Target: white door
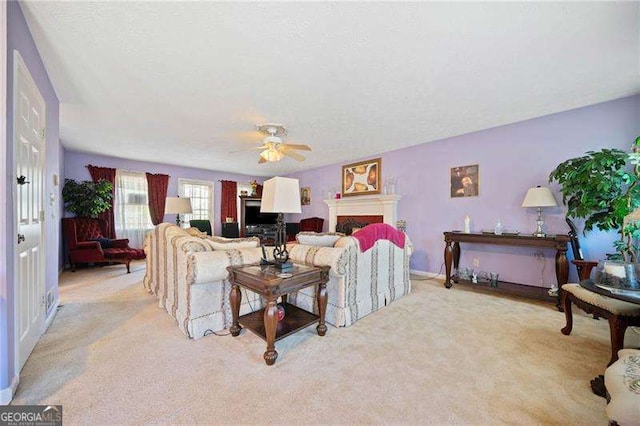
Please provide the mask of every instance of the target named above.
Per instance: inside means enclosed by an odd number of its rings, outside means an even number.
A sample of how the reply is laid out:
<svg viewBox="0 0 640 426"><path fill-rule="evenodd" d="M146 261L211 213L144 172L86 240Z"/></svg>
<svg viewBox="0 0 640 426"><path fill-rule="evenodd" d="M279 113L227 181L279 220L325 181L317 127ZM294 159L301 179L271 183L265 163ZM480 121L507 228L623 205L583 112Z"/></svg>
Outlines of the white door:
<svg viewBox="0 0 640 426"><path fill-rule="evenodd" d="M15 215L17 224L16 273L16 319L18 346L18 372L22 368L44 330L45 318L44 252L43 225L44 213L43 209L45 142L44 134L45 124L45 103L19 54L15 51L14 58L15 81L14 100L14 157L16 173L14 179L15 189Z"/></svg>

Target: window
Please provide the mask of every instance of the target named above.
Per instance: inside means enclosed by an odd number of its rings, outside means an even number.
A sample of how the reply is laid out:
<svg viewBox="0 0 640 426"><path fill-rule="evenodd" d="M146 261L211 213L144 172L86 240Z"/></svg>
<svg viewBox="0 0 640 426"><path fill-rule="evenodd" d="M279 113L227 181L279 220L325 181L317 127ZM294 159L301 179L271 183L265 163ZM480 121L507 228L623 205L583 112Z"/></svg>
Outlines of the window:
<svg viewBox="0 0 640 426"><path fill-rule="evenodd" d="M148 204L148 192L146 176L142 173L129 172L121 170L116 170L116 177L114 211L116 234L117 238L128 238L131 247L142 248L144 244L144 236L153 226L150 216Z"/></svg>
<svg viewBox="0 0 640 426"><path fill-rule="evenodd" d="M188 224L190 220L209 220L212 224L214 223L213 202L213 182L185 179L179 178L179 193L181 197L187 197L191 199L192 210L193 214L184 214L183 221Z"/></svg>

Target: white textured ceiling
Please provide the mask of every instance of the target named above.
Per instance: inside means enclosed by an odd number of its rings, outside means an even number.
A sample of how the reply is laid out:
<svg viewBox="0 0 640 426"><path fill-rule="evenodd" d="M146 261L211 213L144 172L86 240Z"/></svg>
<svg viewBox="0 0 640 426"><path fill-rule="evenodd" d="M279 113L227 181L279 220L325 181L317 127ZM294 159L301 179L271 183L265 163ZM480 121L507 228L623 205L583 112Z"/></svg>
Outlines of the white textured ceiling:
<svg viewBox="0 0 640 426"><path fill-rule="evenodd" d="M640 43L638 3L340 3L26 2L21 4L60 101L61 140L66 149L201 168L268 176L318 167L635 94L640 92ZM290 132L285 141L312 145L313 150L303 164L290 159L258 165L258 152L249 150L259 139L253 127L263 121L284 123Z"/></svg>

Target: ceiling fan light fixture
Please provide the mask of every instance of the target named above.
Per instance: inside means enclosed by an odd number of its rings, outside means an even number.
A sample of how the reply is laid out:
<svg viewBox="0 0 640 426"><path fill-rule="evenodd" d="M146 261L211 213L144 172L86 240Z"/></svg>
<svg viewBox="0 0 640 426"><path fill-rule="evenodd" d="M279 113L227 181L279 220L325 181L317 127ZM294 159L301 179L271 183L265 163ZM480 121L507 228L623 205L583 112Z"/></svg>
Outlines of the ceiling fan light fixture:
<svg viewBox="0 0 640 426"><path fill-rule="evenodd" d="M266 144L270 143L275 144L280 144L282 143L282 139L280 137L276 136L268 136L264 138L263 142Z"/></svg>
<svg viewBox="0 0 640 426"><path fill-rule="evenodd" d="M265 149L260 153L259 164L267 162L274 162L282 160L286 156L290 157L298 161L304 161L305 157L295 152L296 150L311 151L311 149L308 145L300 144L291 144L283 143L282 136L287 134L286 128L281 124L267 123L257 125L257 129L264 134L263 145L256 148L260 150Z"/></svg>
<svg viewBox="0 0 640 426"><path fill-rule="evenodd" d="M285 156L281 152L275 149L266 149L260 153L260 156L269 162L273 162L280 161Z"/></svg>

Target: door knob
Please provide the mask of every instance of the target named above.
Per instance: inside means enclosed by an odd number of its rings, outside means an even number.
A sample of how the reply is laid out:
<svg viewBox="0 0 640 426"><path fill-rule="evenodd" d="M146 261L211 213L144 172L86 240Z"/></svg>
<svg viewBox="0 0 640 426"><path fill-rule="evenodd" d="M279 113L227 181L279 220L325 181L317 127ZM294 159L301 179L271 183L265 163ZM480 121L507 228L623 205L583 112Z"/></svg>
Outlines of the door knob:
<svg viewBox="0 0 640 426"><path fill-rule="evenodd" d="M27 181L26 182L26 177L24 175L20 175L22 176L17 177L17 181L18 185L30 184L29 183L31 182Z"/></svg>
<svg viewBox="0 0 640 426"><path fill-rule="evenodd" d="M25 239L26 239L24 234L20 234L19 232L17 239L18 244L20 244L20 243L25 241Z"/></svg>

